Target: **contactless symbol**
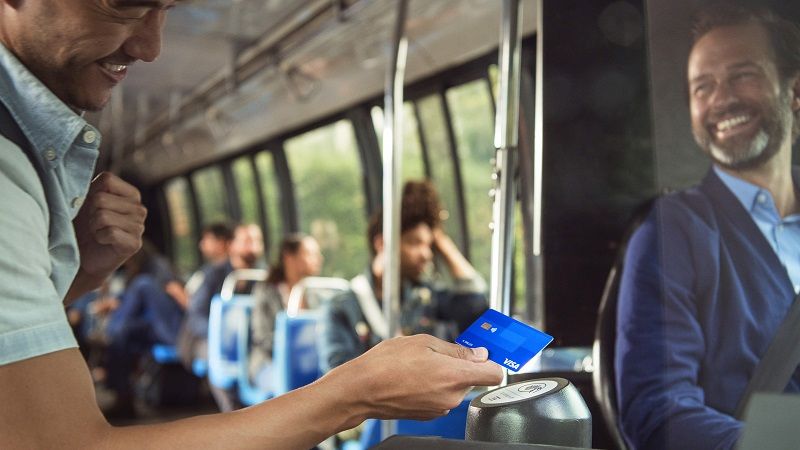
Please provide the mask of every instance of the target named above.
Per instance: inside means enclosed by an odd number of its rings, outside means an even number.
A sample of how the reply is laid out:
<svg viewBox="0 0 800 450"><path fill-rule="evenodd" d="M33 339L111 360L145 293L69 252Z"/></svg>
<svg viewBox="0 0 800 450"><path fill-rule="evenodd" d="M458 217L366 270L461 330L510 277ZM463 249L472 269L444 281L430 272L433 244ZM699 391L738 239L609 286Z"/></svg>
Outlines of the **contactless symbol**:
<svg viewBox="0 0 800 450"><path fill-rule="evenodd" d="M524 392L537 392L545 388L545 385L541 383L532 383L530 384L524 385L519 387L517 391Z"/></svg>

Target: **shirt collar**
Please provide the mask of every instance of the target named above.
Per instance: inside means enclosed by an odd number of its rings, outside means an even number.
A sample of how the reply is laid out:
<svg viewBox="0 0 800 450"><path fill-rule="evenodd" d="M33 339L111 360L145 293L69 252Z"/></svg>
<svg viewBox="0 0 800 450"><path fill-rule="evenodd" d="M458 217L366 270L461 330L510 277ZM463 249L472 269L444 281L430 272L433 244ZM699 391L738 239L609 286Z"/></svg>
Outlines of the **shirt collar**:
<svg viewBox="0 0 800 450"><path fill-rule="evenodd" d="M80 132L85 129L93 131L99 139L99 133L78 114L62 101L21 63L4 45L0 44L0 97L7 107L30 142L39 154L53 152L60 159L71 146ZM100 142L93 142L95 148Z"/></svg>
<svg viewBox="0 0 800 450"><path fill-rule="evenodd" d="M713 168L717 175L725 185L734 195L748 212L752 214L755 209L759 204L766 205L773 205L772 207L774 210L774 202L771 193L767 190L739 178L731 175L714 165Z"/></svg>

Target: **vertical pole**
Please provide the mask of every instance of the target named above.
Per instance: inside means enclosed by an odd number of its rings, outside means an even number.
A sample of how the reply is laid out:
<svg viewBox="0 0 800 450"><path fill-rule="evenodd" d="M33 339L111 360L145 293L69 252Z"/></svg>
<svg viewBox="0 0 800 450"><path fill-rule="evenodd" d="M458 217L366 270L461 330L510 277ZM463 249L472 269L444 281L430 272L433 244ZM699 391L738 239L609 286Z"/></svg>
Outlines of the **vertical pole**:
<svg viewBox="0 0 800 450"><path fill-rule="evenodd" d="M533 313L535 320L534 324L537 328L544 329L545 319L544 272L544 258L542 244L542 237L543 223L542 219L543 203L543 77L544 60L543 53L544 29L544 12L543 0L536 0L536 59L534 121L533 137L534 141L533 174L533 225L532 229L533 235L532 239L533 255L536 262L536 277L533 283L537 299Z"/></svg>
<svg viewBox="0 0 800 450"><path fill-rule="evenodd" d="M516 161L518 148L519 99L520 79L520 54L521 38L519 25L521 13L520 0L504 0L499 53L499 76L500 88L496 114L494 143L496 148L494 173L492 241L490 295L490 306L506 315L510 314L510 297L514 231ZM504 374L503 384L507 383L507 373Z"/></svg>
<svg viewBox="0 0 800 450"><path fill-rule="evenodd" d="M383 148L383 224L382 234L384 245L384 268L382 280L382 294L384 314L388 327L388 335L382 338L388 339L396 335L400 311L400 273L399 260L401 167L403 144L403 83L405 71L407 51L407 41L404 34L408 0L399 0L388 68L387 66L384 115ZM396 421L383 421L382 430L382 439L396 434Z"/></svg>

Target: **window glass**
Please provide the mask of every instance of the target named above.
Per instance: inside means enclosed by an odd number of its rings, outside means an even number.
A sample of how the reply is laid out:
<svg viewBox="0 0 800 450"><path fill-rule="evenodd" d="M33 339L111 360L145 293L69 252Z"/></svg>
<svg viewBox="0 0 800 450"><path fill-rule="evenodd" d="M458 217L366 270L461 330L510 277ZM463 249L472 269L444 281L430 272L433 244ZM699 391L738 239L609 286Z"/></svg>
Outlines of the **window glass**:
<svg viewBox="0 0 800 450"><path fill-rule="evenodd" d="M194 219L189 192L189 186L186 178L176 178L166 183L164 190L171 225L172 243L172 261L181 274L189 274L199 266L197 259L196 242L196 230L194 230Z"/></svg>
<svg viewBox="0 0 800 450"><path fill-rule="evenodd" d="M226 193L222 174L219 167L213 166L199 171L192 175L192 182L198 201L202 227L211 223L222 221L231 222L226 205Z"/></svg>
<svg viewBox="0 0 800 450"><path fill-rule="evenodd" d="M414 114L413 105L409 102L404 103L404 114L403 135L404 135L401 173L403 181L411 179L418 180L425 178L425 169L421 143L418 128L416 115ZM381 148L383 148L382 136L384 123L383 109L375 105L371 111L372 119Z"/></svg>
<svg viewBox="0 0 800 450"><path fill-rule="evenodd" d="M491 244L489 225L492 217L492 208L491 199L487 194L492 187L491 175L492 169L490 162L494 155L493 132L494 119L489 89L484 79L480 79L448 90L446 96L451 113L460 161L467 213L467 220L470 237L471 262L478 271L484 274L488 273L490 260Z"/></svg>
<svg viewBox="0 0 800 450"><path fill-rule="evenodd" d="M526 284L525 235L522 213L520 202L515 202L515 216L514 235L513 262L512 297L513 301L511 309L512 314L520 315L530 318L530 313L527 309L526 300L526 289L528 288Z"/></svg>
<svg viewBox="0 0 800 450"><path fill-rule="evenodd" d="M258 208L258 200L252 164L249 157L243 156L234 161L231 167L238 195L241 217L241 222L259 224L260 220Z"/></svg>
<svg viewBox="0 0 800 450"><path fill-rule="evenodd" d="M496 102L499 96L499 67L495 64L489 65L488 73L492 88L492 94Z"/></svg>
<svg viewBox="0 0 800 450"><path fill-rule="evenodd" d="M265 204L266 219L268 223L270 235L268 236L269 246L267 250L267 256L271 261L277 253L281 238L283 234L283 226L282 215L280 207L280 190L275 168L272 151L264 151L256 155L255 162L261 184L262 193Z"/></svg>
<svg viewBox="0 0 800 450"><path fill-rule="evenodd" d="M350 122L342 120L285 141L284 146L295 189L301 229L315 237L319 242L326 259L322 271L322 276L352 277L364 270L368 262L365 210L366 204L362 183L362 173L353 128Z"/></svg>
<svg viewBox="0 0 800 450"><path fill-rule="evenodd" d="M423 130L427 144L431 165L430 169L432 180L436 186L439 193L443 208L443 226L446 233L461 247L462 233L458 219L457 206L458 208L454 165L448 140L443 107L439 95L431 95L418 101L419 119L423 125Z"/></svg>

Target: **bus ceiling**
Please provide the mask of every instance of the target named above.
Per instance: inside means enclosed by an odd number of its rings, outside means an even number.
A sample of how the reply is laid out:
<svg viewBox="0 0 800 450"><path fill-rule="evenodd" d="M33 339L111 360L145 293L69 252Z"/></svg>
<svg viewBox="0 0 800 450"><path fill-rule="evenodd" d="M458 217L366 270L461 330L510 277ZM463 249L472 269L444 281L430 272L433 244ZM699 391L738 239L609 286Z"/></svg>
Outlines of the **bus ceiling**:
<svg viewBox="0 0 800 450"><path fill-rule="evenodd" d="M213 161L363 102L382 96L395 2L363 0L246 0L238 1L198 0L173 9L166 24L163 53L156 63L135 65L109 107L94 119L103 133L109 168L134 173L147 185L207 162ZM406 83L411 83L497 49L502 3L494 0L436 1L410 1L407 24L409 44ZM523 36L535 33L534 0L524 0Z"/></svg>

